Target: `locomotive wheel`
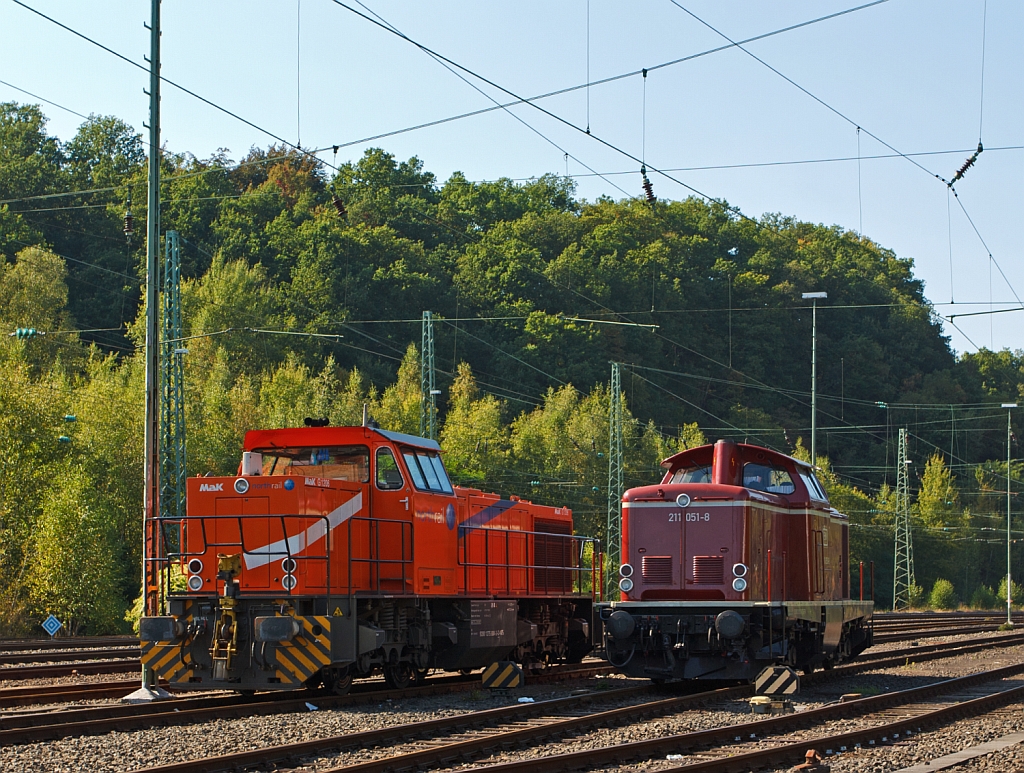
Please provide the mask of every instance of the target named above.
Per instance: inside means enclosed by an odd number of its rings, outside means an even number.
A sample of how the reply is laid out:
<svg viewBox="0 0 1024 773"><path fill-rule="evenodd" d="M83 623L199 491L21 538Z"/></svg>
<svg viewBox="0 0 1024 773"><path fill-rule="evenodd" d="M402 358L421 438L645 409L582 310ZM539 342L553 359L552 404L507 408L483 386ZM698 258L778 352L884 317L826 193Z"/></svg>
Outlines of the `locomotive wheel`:
<svg viewBox="0 0 1024 773"><path fill-rule="evenodd" d="M326 680L328 689L335 695L343 696L348 694L351 689L353 681L353 677L351 669L347 667L335 673Z"/></svg>
<svg viewBox="0 0 1024 773"><path fill-rule="evenodd" d="M429 669L423 668L425 669L413 668L413 678L416 685L422 685L425 681L429 671Z"/></svg>
<svg viewBox="0 0 1024 773"><path fill-rule="evenodd" d="M412 684L414 677L414 669L406 662L383 666L383 673L385 681L390 688L394 689L406 689Z"/></svg>

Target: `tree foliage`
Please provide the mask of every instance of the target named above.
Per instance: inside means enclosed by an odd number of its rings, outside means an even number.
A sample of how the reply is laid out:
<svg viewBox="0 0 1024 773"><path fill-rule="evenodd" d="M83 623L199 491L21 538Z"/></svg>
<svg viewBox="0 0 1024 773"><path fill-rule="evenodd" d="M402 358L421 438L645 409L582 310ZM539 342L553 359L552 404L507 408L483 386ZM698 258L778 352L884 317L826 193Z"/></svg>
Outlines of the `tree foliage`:
<svg viewBox="0 0 1024 773"><path fill-rule="evenodd" d="M188 474L232 473L246 429L299 424L307 416L357 424L365 406L384 429L419 432L421 313L434 312L440 437L453 478L463 484L574 508L581 531L603 536L607 507L609 361L622 365L625 483L638 486L661 478L660 460L683 448L725 437L759 443L807 458L810 310L799 295L809 289L829 292L818 310L819 467L834 506L850 515L853 569L874 564L879 603L892 592L893 444L887 433L897 426L913 427L912 516L918 580L925 588L946 577L961 599L1005 576L1005 488L1008 471L1016 490L1021 471L1006 467L1006 415L987 406L1024 399L1024 351L952 354L911 260L855 232L775 214L746 219L721 202L580 200L571 180L549 174L533 180L474 182L457 172L440 182L417 157L401 160L379 148L342 164L334 175L303 152L253 148L236 163L224 149L209 158L163 155L162 222L182 238ZM15 633L58 603L83 630L116 629L121 618L108 608L137 595L141 513L142 331L146 203L146 147L136 130L113 117L93 116L66 143L50 135L39 107L3 102L0 118L0 327L35 327L48 333L29 340L0 335L0 626ZM90 570L39 541L75 527L78 551L112 561L103 578L83 578L92 601L76 602L67 578ZM126 240L122 221L130 196L136 234ZM75 511L65 492L74 490L83 507ZM1018 539L1024 525L1013 515L1012 531Z"/></svg>

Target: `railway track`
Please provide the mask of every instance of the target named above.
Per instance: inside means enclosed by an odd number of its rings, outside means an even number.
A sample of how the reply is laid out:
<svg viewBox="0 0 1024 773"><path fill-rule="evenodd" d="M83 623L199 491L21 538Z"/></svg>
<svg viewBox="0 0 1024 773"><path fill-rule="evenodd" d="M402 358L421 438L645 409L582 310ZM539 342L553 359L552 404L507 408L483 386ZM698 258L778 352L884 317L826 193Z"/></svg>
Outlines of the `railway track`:
<svg viewBox="0 0 1024 773"><path fill-rule="evenodd" d="M99 637L90 639L31 640L0 641L0 680L14 680L36 678L55 678L84 674L111 674L136 672L142 667L138 659L137 641L131 637ZM937 637L954 634L969 634L996 631L1005 620L1005 616L990 612L955 612L951 613L882 613L875 616L875 642L880 643ZM75 648L79 652L46 653L38 650ZM1014 614L1014 622L1024 627L1024 612Z"/></svg>
<svg viewBox="0 0 1024 773"><path fill-rule="evenodd" d="M0 640L0 653L54 650L68 650L111 647L133 646L138 647L138 636L118 636L67 638L41 639L22 639Z"/></svg>
<svg viewBox="0 0 1024 773"><path fill-rule="evenodd" d="M123 673L139 673L141 669L141 664L138 658L129 658L124 660L90 661L76 662L72 663L13 666L0 668L0 681L11 681L38 678L58 678L79 675L112 674Z"/></svg>
<svg viewBox="0 0 1024 773"><path fill-rule="evenodd" d="M652 696L651 687L638 686L517 705L455 717L244 751L233 754L147 768L138 773L193 773L244 769L255 766L295 766L304 757L375 747L389 752L373 760L351 760L327 773L384 773L392 771L442 769L487 757L503 750L557 741L597 729L637 723L711 704L736 700L752 695L752 687L746 685L686 695L657 697L638 703L593 712L593 705ZM822 749L871 743L871 738L888 739L895 733L905 733L903 729L885 730L886 714L898 708L902 722L910 711L918 729L934 721L923 707L941 697L942 709L982 697L995 703L1010 701L1024 692L1024 686L1003 694L982 685L1024 672L1024 664L1019 663L1005 669L840 704L826 705L808 712L662 738L620 744L564 755L556 755L479 768L506 773L589 769L699 750L698 765L722 765L726 767L681 767L679 771L750 769L733 765L738 742L761 742L770 733L806 732L807 724L879 714L878 726L846 734L863 740L829 744L820 736L813 737ZM807 742L776 743L782 763L803 758ZM816 681L864 670L849 668L811 678ZM881 657L871 665L880 669Z"/></svg>
<svg viewBox="0 0 1024 773"><path fill-rule="evenodd" d="M930 685L811 709L806 711L706 730L645 740L560 755L550 755L468 769L493 773L531 773L542 766L545 771L571 771L679 754L687 764L669 768L659 768L659 773L713 773L752 770L771 765L787 765L802 761L808 749L820 750L826 757L836 753L852 753L881 744L903 740L928 728L986 712L1024 697L1024 685L1007 686L1003 680L1024 672L1024 663L939 682ZM391 764L365 763L330 769L321 773L366 773L404 769L405 765L392 757ZM822 733L813 726L835 721L856 722L865 726L845 733ZM489 748L499 750L504 746L496 735ZM543 728L548 736L558 729L554 725Z"/></svg>
<svg viewBox="0 0 1024 773"><path fill-rule="evenodd" d="M423 687L400 691L379 689L374 683L357 683L351 695L340 697L322 695L266 693L246 700L233 695L175 699L137 706L107 705L60 712L7 714L0 717L0 745L33 742L71 736L264 715L308 711L307 700L320 708L343 708L419 696L466 692L480 687L477 676L441 678ZM254 750L238 754L174 764L154 769L179 773L241 769L247 766L276 764L310 754L316 749L351 748L373 743L385 746L405 737L451 736L452 732L515 732L569 718L579 720L578 733L593 725L583 707L589 704L646 697L651 698L635 710L640 718L685 711L687 706L715 700L737 699L750 696L753 691L749 684L696 695L675 695L667 697L647 682L617 690L609 690L574 696L553 704L549 701L513 705L506 708L451 717L426 726L408 726L366 734L352 734ZM939 645L917 648L911 653L897 652L874 653L838 669L804 678L810 682L905 664L908 659L919 661L960 655L998 645L1007 646L1024 644L1024 635L1017 634L994 641ZM532 685L546 679L572 679L608 672L604 666L585 669L555 670L530 678ZM630 712L620 707L617 715L607 713L601 721L630 722ZM509 736L508 743L528 743L528 736ZM501 723L521 723L504 731L495 730ZM471 755L466 745L459 755ZM559 732L567 732L568 725L561 725ZM427 765L428 754L419 764Z"/></svg>
<svg viewBox="0 0 1024 773"><path fill-rule="evenodd" d="M139 688L139 681L123 679L106 682L95 682L79 684L62 684L0 689L0 709L78 701L85 701L122 698Z"/></svg>
<svg viewBox="0 0 1024 773"><path fill-rule="evenodd" d="M66 652L24 653L0 653L0 665L14 664L21 665L43 661L48 664L57 663L112 660L118 658L134 658L137 662L140 652L140 648L136 645L117 648L87 649ZM4 669L0 669L0 675L4 674Z"/></svg>
<svg viewBox="0 0 1024 773"><path fill-rule="evenodd" d="M312 702L319 708L345 708L362 704L417 697L441 695L471 691L480 687L480 674L432 677L425 685L402 690L380 689L381 681L371 680L355 683L351 695L335 696L302 690L285 693L262 693L249 697L230 694L185 698L134 705L113 704L58 710L8 712L0 715L0 746L133 729L308 710L307 703ZM582 678L612 672L610 667L597 663L581 667L553 668L530 677L532 685ZM48 693L42 700L53 700Z"/></svg>

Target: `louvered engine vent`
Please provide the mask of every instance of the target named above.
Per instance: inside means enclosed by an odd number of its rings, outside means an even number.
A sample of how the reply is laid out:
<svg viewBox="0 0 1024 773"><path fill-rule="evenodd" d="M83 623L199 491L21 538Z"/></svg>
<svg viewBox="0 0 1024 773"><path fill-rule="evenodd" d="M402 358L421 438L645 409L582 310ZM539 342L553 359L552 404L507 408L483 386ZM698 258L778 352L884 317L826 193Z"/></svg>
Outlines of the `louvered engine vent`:
<svg viewBox="0 0 1024 773"><path fill-rule="evenodd" d="M641 571L644 582L649 585L656 584L672 584L672 556L644 556L642 559L642 566Z"/></svg>
<svg viewBox="0 0 1024 773"><path fill-rule="evenodd" d="M722 556L693 556L693 575L695 584L709 584L718 585L722 584L723 580L724 561Z"/></svg>

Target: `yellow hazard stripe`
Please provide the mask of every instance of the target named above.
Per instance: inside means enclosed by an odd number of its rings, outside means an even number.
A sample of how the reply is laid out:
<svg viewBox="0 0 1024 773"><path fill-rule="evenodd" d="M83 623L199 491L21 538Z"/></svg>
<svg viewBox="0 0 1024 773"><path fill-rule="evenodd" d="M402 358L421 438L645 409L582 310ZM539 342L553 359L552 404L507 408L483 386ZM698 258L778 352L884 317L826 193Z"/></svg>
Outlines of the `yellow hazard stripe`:
<svg viewBox="0 0 1024 773"><path fill-rule="evenodd" d="M522 672L514 662L496 662L487 667L482 676L483 687L496 688L515 687L520 685L522 681Z"/></svg>
<svg viewBox="0 0 1024 773"><path fill-rule="evenodd" d="M279 647L276 651L276 659L279 667L289 672L292 676L291 681L304 681L318 669L307 659L303 658L308 665L304 667L295 648L285 647Z"/></svg>
<svg viewBox="0 0 1024 773"><path fill-rule="evenodd" d="M330 627L330 618L317 616L310 618L302 618L303 632L303 637L310 641L318 643L323 650L330 654L331 644L329 635ZM322 629L320 634L314 634L313 627L318 626Z"/></svg>
<svg viewBox="0 0 1024 773"><path fill-rule="evenodd" d="M277 678L281 683L290 684L296 681L290 674L279 669L275 671L275 673Z"/></svg>

